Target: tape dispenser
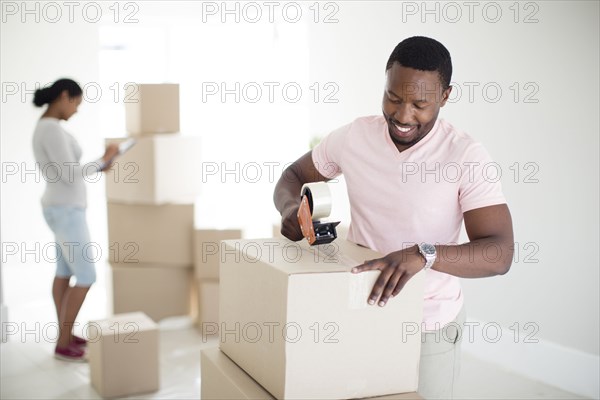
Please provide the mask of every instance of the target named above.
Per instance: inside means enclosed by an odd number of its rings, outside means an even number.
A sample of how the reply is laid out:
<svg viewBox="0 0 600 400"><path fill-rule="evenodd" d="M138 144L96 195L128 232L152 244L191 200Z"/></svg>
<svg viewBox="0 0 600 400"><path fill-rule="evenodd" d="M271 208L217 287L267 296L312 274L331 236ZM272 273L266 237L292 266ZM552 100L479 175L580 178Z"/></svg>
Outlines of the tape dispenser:
<svg viewBox="0 0 600 400"><path fill-rule="evenodd" d="M314 182L303 185L301 191L301 204L297 214L302 233L311 246L329 243L337 238L336 226L341 222L327 222L320 220L329 216L331 211L331 194L327 182Z"/></svg>

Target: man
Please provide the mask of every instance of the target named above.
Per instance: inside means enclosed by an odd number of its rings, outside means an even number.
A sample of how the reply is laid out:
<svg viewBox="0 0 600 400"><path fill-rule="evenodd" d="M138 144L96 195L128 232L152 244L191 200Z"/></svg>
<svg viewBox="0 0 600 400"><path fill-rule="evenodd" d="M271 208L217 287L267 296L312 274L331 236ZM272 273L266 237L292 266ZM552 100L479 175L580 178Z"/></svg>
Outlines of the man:
<svg viewBox="0 0 600 400"><path fill-rule="evenodd" d="M464 321L463 299L459 278L476 278L505 274L510 268L513 252L513 233L510 213L497 180L488 178L491 160L484 148L469 136L438 117L439 111L446 103L451 92L452 63L448 50L438 41L424 37L411 37L399 43L393 51L386 65L386 82L382 105L382 116L363 117L332 132L321 143L290 166L277 184L274 195L275 204L282 216L282 234L293 241L302 240L302 235L296 216L300 203L300 190L303 183L330 180L343 173L346 179L352 219L348 235L349 240L369 247L387 255L381 259L371 260L353 269L354 274L369 270L381 271L368 300L369 304L383 306L399 293L409 279L424 268L426 274L419 393L426 398L452 398L459 367L460 331L457 327ZM457 245L463 219L470 242Z"/></svg>

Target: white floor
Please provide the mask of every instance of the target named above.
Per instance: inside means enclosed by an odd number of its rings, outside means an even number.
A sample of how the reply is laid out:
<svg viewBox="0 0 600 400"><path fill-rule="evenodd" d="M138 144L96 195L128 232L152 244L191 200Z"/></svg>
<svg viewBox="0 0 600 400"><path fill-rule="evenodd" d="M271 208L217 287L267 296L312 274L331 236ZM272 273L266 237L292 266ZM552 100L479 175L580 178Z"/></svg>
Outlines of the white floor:
<svg viewBox="0 0 600 400"><path fill-rule="evenodd" d="M50 268L43 268L38 265L31 267L13 267L4 265L2 280L5 303L8 307L8 326L11 331L8 342L0 346L1 399L97 399L101 398L90 385L89 365L64 362L53 358L54 345L51 339L55 336L54 312L50 296L50 284L53 272ZM174 329L163 323L160 335L161 369L161 389L155 393L134 398L159 399L200 399L200 349L218 344L215 340L205 340L192 326ZM467 355L463 355L460 384L456 391L456 399L577 399L582 397L527 379ZM80 315L80 330L88 320L104 318L110 309L108 277L106 266L98 265L98 281L86 300ZM25 286L19 282L29 282Z"/></svg>

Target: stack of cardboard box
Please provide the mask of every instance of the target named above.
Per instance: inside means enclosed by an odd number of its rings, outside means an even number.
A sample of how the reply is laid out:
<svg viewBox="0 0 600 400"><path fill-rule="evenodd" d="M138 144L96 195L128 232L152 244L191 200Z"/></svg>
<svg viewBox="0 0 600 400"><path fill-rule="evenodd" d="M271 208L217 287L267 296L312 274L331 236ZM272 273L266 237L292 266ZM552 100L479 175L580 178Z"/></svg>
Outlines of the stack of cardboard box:
<svg viewBox="0 0 600 400"><path fill-rule="evenodd" d="M221 254L221 241L232 239L241 239L243 233L238 229L220 230L198 229L194 233L194 274L195 278L194 287L196 291L198 300L197 305L197 310L196 327L205 335L212 335L218 333L219 297L219 266Z"/></svg>
<svg viewBox="0 0 600 400"><path fill-rule="evenodd" d="M201 178L200 149L199 138L179 134L179 84L139 84L126 97L126 125L129 136L136 138L136 144L127 152L118 158L106 178L109 248L109 257L113 279L113 299L114 313L142 311L155 321L172 316L189 315L194 301L192 296L194 203L195 198L199 193ZM107 139L107 143L118 143L126 139Z"/></svg>
<svg viewBox="0 0 600 400"><path fill-rule="evenodd" d="M423 307L424 271L412 277L400 293L384 307L368 305L367 298L380 272L374 270L353 275L351 269L367 260L382 257L378 253L341 239L327 245L309 247L305 241L294 243L282 238L224 241L221 245L220 286L220 349L203 349L201 357L201 387L203 399L234 398L238 399L261 398L294 399L347 399L383 396L387 399L418 399L417 391L421 340L420 331Z"/></svg>

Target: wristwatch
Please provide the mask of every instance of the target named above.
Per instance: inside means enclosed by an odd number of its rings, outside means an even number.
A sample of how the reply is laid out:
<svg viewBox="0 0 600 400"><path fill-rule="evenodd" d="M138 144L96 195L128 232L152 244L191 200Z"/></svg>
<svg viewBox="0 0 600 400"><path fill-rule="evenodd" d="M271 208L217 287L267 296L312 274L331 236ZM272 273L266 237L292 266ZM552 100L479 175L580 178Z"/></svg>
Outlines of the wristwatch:
<svg viewBox="0 0 600 400"><path fill-rule="evenodd" d="M419 251L422 256L424 257L426 262L423 268L423 269L427 270L428 269L432 266L435 261L437 256L437 252L435 246L431 244L425 243L420 243L422 244L418 244Z"/></svg>

